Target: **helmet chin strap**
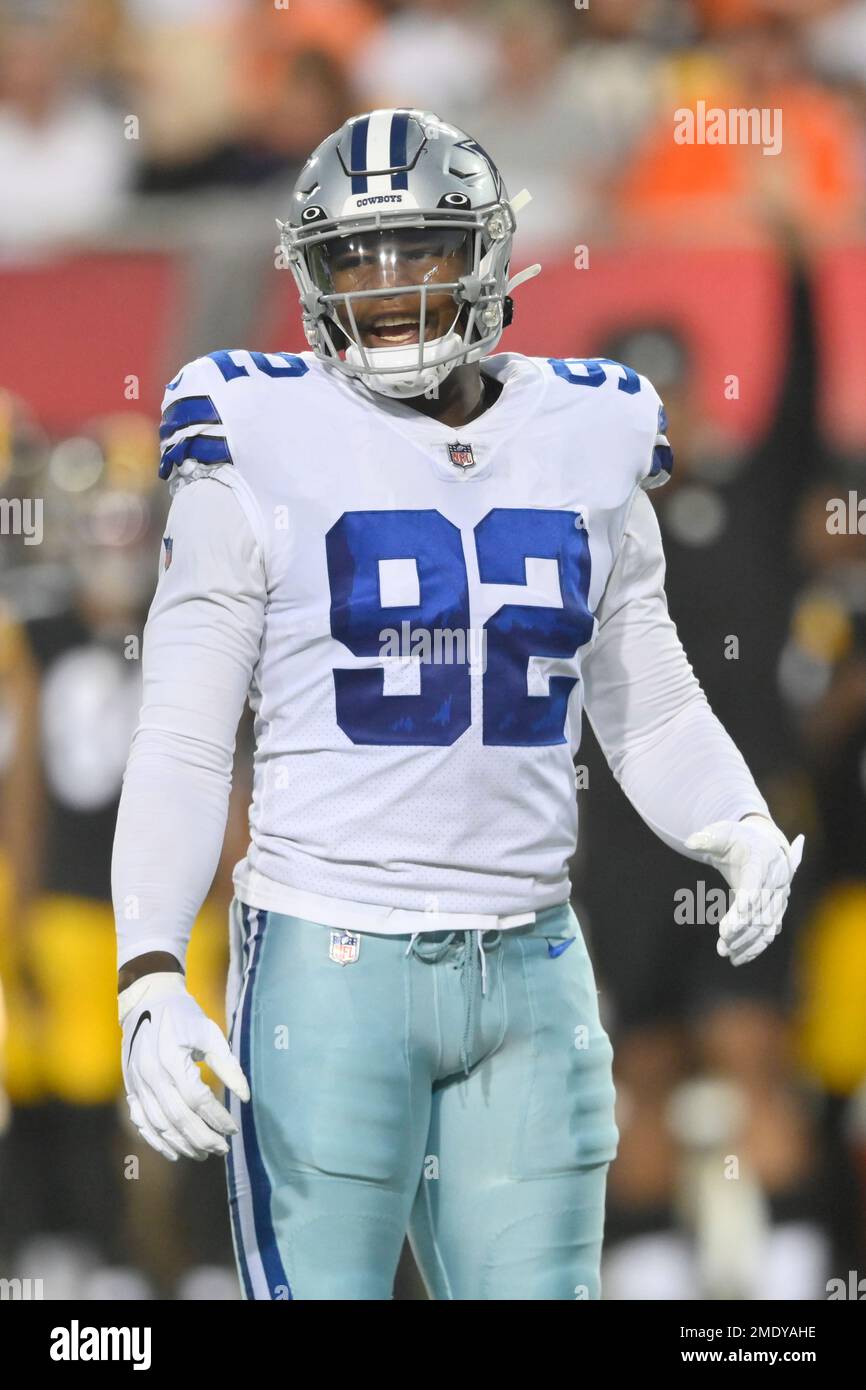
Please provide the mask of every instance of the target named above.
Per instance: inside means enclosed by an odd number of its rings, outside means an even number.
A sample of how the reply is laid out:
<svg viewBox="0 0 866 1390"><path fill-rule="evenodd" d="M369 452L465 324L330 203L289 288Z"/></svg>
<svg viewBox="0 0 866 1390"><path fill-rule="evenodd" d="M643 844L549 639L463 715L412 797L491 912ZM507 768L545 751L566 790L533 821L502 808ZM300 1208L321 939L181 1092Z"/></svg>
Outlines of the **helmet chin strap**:
<svg viewBox="0 0 866 1390"><path fill-rule="evenodd" d="M459 362L454 355L463 345L463 336L453 330L439 338L424 343L424 366L418 367L418 344L387 348L366 348L362 351L354 342L346 349L345 360L358 374L369 388L381 394L398 398L410 398L431 392Z"/></svg>

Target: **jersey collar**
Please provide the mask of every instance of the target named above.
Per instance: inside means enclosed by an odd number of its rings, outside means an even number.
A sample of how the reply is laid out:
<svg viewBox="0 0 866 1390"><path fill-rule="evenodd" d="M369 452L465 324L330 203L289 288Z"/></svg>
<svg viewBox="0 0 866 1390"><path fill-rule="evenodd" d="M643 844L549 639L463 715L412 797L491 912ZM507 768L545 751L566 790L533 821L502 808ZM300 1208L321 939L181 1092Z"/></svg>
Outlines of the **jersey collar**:
<svg viewBox="0 0 866 1390"><path fill-rule="evenodd" d="M482 359L482 372L502 383L503 389L498 398L482 415L465 425L454 427L417 412L404 402L374 392L362 382L321 363L335 387L355 400L370 420L369 408L381 417L382 426L394 428L430 457L444 478L459 483L487 474L501 440L513 437L540 405L547 383L540 361L513 353L501 353ZM476 460L471 467L464 469L450 461L448 445L469 445Z"/></svg>

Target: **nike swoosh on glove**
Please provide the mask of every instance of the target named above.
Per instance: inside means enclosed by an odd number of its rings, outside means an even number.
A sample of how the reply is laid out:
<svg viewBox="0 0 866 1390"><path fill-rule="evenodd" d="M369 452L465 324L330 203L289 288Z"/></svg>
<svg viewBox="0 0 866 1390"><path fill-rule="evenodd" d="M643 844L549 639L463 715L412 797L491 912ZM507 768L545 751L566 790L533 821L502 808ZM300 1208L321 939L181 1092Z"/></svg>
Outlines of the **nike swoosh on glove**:
<svg viewBox="0 0 866 1390"><path fill-rule="evenodd" d="M204 1082L195 1062L202 1060L241 1101L249 1101L249 1087L222 1031L203 1011L186 989L184 976L178 972L156 972L140 978L118 996L122 1041L123 1076L131 1118L146 1142L172 1162L182 1154L200 1161L212 1154L226 1155L228 1148L225 1136L238 1132L237 1123Z"/></svg>
<svg viewBox="0 0 866 1390"><path fill-rule="evenodd" d="M717 952L737 966L750 962L763 952L780 931L793 877L802 859L805 836L799 835L791 845L779 828L766 816L755 814L738 821L718 821L691 835L685 844L695 858L717 869L735 892L734 902L720 924Z"/></svg>

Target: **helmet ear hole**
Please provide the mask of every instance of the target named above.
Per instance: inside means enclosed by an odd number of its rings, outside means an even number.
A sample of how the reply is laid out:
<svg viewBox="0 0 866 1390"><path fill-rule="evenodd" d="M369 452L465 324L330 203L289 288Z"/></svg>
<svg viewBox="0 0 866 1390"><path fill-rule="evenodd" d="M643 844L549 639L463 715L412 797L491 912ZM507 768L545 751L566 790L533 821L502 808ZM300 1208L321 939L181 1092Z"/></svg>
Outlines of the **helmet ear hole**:
<svg viewBox="0 0 866 1390"><path fill-rule="evenodd" d="M512 296L505 296L503 303L503 318L502 323L503 329L509 327L513 321L514 313L514 302Z"/></svg>

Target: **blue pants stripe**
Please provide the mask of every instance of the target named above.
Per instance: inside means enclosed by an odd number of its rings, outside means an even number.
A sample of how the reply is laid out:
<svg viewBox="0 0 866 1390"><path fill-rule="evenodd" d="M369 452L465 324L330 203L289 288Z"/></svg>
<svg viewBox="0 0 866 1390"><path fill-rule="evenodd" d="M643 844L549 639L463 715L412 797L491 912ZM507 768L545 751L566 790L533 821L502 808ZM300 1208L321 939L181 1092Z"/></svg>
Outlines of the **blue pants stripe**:
<svg viewBox="0 0 866 1390"><path fill-rule="evenodd" d="M240 1109L242 1151L247 1175L256 1249L270 1298L292 1296L279 1251L271 1213L271 1184L266 1170L257 1136L253 1101ZM239 1062L246 1076L251 1077L251 1034L256 977L269 916L266 912L244 908L243 917L244 925L245 981L240 1008L240 1041ZM244 1249L244 1237L238 1204L236 1202L237 1232L242 1257L246 1263L249 1254Z"/></svg>

